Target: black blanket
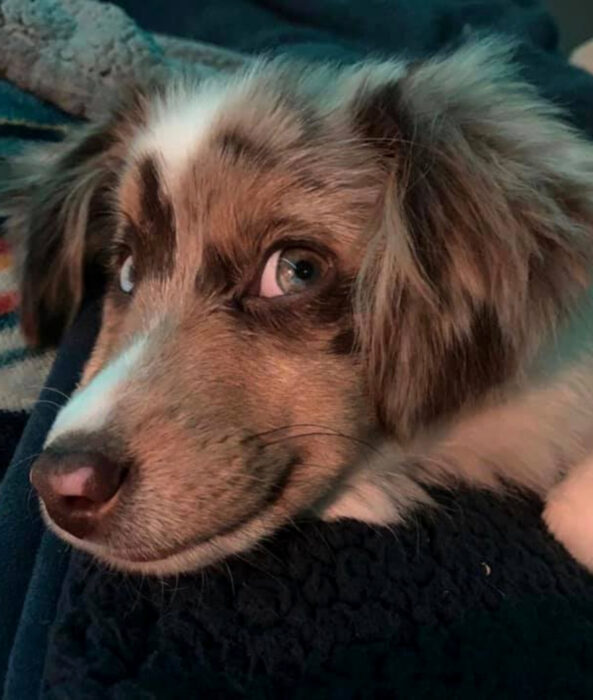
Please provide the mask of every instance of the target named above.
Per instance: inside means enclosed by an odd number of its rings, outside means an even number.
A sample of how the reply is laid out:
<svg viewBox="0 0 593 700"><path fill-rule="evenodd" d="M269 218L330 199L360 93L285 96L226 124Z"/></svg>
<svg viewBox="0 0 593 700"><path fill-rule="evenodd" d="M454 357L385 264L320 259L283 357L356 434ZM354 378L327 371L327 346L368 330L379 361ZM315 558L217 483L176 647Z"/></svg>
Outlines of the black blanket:
<svg viewBox="0 0 593 700"><path fill-rule="evenodd" d="M33 415L0 491L0 675L6 669L4 697L21 700L38 696L57 698L317 697L324 698L593 698L593 579L575 564L541 527L539 502L519 498L503 500L473 492L436 495L443 505L439 512L419 514L405 529L377 530L355 523L328 525L309 523L283 531L257 551L192 576L163 581L127 577L109 572L69 549L43 531L27 481L28 457L38 450L52 415L38 409ZM567 67L555 52L556 32L547 15L532 0L207 0L197 3L161 3L155 0L125 0L120 3L149 28L185 35L247 51L288 49L302 55L359 58L370 51L423 53L487 26L521 37L523 71L547 95L568 108L575 123L593 136L593 79ZM89 306L64 342L49 382L53 388L70 392L97 327L96 306Z"/></svg>

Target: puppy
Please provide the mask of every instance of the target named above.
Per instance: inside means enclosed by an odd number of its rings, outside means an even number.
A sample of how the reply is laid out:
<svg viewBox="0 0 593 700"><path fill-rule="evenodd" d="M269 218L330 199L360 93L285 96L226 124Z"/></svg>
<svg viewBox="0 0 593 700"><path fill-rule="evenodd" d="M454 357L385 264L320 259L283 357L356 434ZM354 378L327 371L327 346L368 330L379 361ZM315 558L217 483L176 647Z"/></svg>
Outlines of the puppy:
<svg viewBox="0 0 593 700"><path fill-rule="evenodd" d="M593 328L589 294L593 264L593 146L565 123L560 113L515 76L511 49L486 39L422 62L367 63L348 68L298 66L283 61L259 62L240 73L195 84L182 80L154 90L137 90L106 122L80 129L66 142L16 160L4 200L7 231L21 252L22 327L31 345L55 344L78 310L88 285L101 276L106 286L101 331L77 391L60 411L31 473L47 525L66 541L119 569L160 575L195 569L248 548L297 517L353 518L380 526L404 522L413 508L432 505L430 488L528 489L545 499L544 518L550 530L578 560L593 570Z"/></svg>

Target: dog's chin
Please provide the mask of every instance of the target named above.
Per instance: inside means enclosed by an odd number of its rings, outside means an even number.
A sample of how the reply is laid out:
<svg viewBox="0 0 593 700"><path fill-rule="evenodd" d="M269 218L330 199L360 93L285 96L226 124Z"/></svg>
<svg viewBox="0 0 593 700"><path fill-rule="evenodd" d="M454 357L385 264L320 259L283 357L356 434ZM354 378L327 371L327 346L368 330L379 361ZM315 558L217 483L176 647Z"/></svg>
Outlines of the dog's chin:
<svg viewBox="0 0 593 700"><path fill-rule="evenodd" d="M48 528L60 538L76 549L85 552L110 568L128 573L162 576L193 572L250 549L259 541L279 528L279 524L271 508L259 514L236 529L175 551L152 558L131 550L125 552L111 548L105 545L76 537L63 529L52 520L43 504L41 504L42 517Z"/></svg>

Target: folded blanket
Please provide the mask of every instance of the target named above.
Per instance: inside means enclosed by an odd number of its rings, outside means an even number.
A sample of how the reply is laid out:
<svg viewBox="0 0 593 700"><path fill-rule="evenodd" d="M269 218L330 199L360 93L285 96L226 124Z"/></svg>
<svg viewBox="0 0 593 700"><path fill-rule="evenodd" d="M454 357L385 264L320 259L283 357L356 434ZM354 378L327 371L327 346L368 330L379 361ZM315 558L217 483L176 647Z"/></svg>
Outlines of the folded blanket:
<svg viewBox="0 0 593 700"><path fill-rule="evenodd" d="M71 392L96 331L97 306L86 310L63 343L51 376L0 490L0 678L5 671L4 697L10 700L39 696L51 698L295 697L528 698L593 698L593 580L542 530L537 501L503 501L477 493L434 494L444 507L439 513L422 513L407 527L391 532L353 524L308 524L278 534L260 550L201 573L171 581L143 580L111 573L69 550L42 529L26 476L31 457L39 448L53 416L43 401L61 401L59 392ZM301 0L202 0L197 4L176 0L121 0L120 5L152 32L173 33L243 51L288 51L300 56L354 61L372 52L421 54L462 38L469 31L489 28L516 36L523 42L519 55L524 74L548 96L567 108L575 125L593 135L593 78L567 66L556 53L556 29L535 0ZM147 34L109 4L69 0L0 1L0 67L20 85L77 116L96 114L102 107L105 90L127 76L171 66L192 52L192 44ZM90 46L90 26L100 16L114 18L113 38L139 49L129 71L115 48L114 70L93 70L98 53L109 51L110 28L100 30L101 50Z"/></svg>
<svg viewBox="0 0 593 700"><path fill-rule="evenodd" d="M123 11L114 5L86 0L38 0L34 2L19 0L2 0L0 7L0 73L17 86L53 103L69 113L79 116L95 117L105 109L105 96L111 94L122 84L183 70L190 70L201 76L212 70L235 68L244 60L237 54L213 47L151 34L141 30Z"/></svg>
<svg viewBox="0 0 593 700"><path fill-rule="evenodd" d="M54 352L35 353L28 350L19 327L16 313L17 295L12 274L12 256L6 243L0 239L0 479L6 469L11 458L30 411L35 403L53 361Z"/></svg>

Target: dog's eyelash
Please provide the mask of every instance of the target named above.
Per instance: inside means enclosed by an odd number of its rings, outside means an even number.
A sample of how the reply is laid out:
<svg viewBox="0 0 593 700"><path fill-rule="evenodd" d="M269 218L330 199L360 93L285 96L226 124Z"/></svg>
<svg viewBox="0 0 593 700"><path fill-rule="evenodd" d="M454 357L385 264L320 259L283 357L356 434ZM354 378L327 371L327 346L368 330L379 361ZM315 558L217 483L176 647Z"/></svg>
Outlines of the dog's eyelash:
<svg viewBox="0 0 593 700"><path fill-rule="evenodd" d="M114 240L108 248L108 255L112 267L117 267L129 256L134 254L131 248L126 242L119 240Z"/></svg>

